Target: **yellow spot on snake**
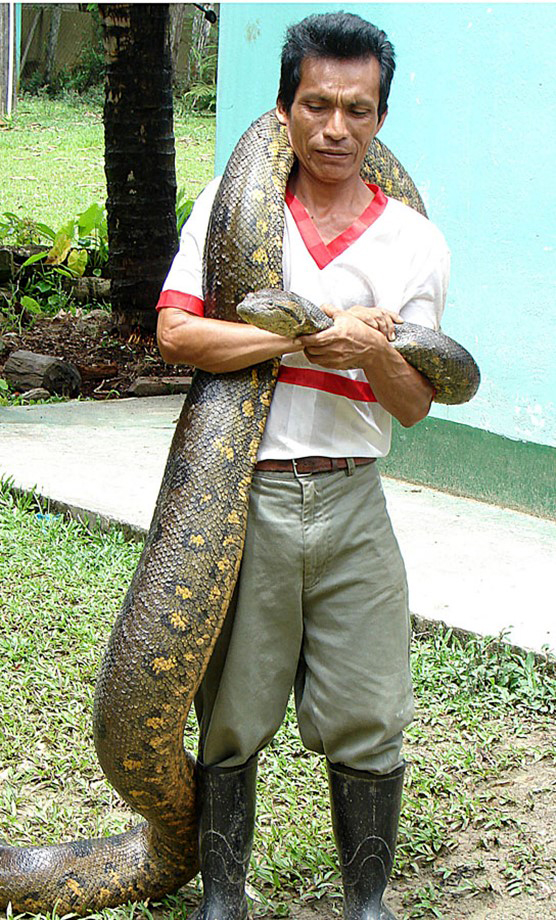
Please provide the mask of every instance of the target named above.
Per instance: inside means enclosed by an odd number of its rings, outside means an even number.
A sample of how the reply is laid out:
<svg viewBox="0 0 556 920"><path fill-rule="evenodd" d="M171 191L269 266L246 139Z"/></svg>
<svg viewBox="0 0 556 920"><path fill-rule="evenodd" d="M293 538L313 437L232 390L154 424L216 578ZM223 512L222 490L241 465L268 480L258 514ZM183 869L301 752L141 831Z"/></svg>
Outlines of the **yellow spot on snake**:
<svg viewBox="0 0 556 920"><path fill-rule="evenodd" d="M270 288L279 287L280 283L281 280L279 274L274 271L269 271L268 276L268 283Z"/></svg>
<svg viewBox="0 0 556 920"><path fill-rule="evenodd" d="M227 522L231 524L239 524L240 522L239 516L237 512L235 510L231 512L230 513L227 518Z"/></svg>
<svg viewBox="0 0 556 920"><path fill-rule="evenodd" d="M135 760L128 758L123 761L123 764L126 770L133 770L140 769L142 765L142 760Z"/></svg>
<svg viewBox="0 0 556 920"><path fill-rule="evenodd" d="M201 499L201 504L203 504L212 500L212 496L210 493L206 493L208 494L203 495Z"/></svg>
<svg viewBox="0 0 556 920"><path fill-rule="evenodd" d="M254 417L254 406L252 400L245 400L242 405L242 410L243 414L247 417Z"/></svg>
<svg viewBox="0 0 556 920"><path fill-rule="evenodd" d="M218 567L221 572L225 572L226 570L230 568L231 564L229 559L225 559L218 561Z"/></svg>
<svg viewBox="0 0 556 920"><path fill-rule="evenodd" d="M244 477L238 484L238 494L241 499L244 500L248 497L250 482L250 478ZM253 455L253 451L248 454L254 460L257 455Z"/></svg>
<svg viewBox="0 0 556 920"><path fill-rule="evenodd" d="M222 456L231 461L234 459L234 452L232 448L228 445L224 443L221 439L216 439L214 443L215 448L220 452Z"/></svg>
<svg viewBox="0 0 556 920"><path fill-rule="evenodd" d="M213 586L213 587L210 593L210 598L211 600L215 600L217 599L221 596L221 592L218 586Z"/></svg>
<svg viewBox="0 0 556 920"><path fill-rule="evenodd" d="M199 534L190 536L189 544L195 546L205 546L205 540L203 536Z"/></svg>
<svg viewBox="0 0 556 920"><path fill-rule="evenodd" d="M163 749L167 748L169 739L166 737L158 737L154 736L150 738L149 737L148 742L151 748L158 751L165 750Z"/></svg>
<svg viewBox="0 0 556 920"><path fill-rule="evenodd" d="M79 896L84 896L84 890L75 879L71 878L66 880L66 886L75 894Z"/></svg>
<svg viewBox="0 0 556 920"><path fill-rule="evenodd" d="M268 254L265 248L261 246L256 250L252 254L252 260L258 264L267 265L268 263Z"/></svg>
<svg viewBox="0 0 556 920"><path fill-rule="evenodd" d="M154 730L158 729L164 724L164 720L159 717L151 717L146 720L146 726ZM136 765L140 766L140 762ZM125 761L124 764L125 766Z"/></svg>
<svg viewBox="0 0 556 920"><path fill-rule="evenodd" d="M176 667L176 661L174 657L166 658L159 657L154 659L152 663L152 668L157 674L162 672L166 672L172 670Z"/></svg>
<svg viewBox="0 0 556 920"><path fill-rule="evenodd" d="M185 600L190 599L193 595L191 590L185 586L177 585L175 589L175 594Z"/></svg>
<svg viewBox="0 0 556 920"><path fill-rule="evenodd" d="M268 222L262 219L258 219L256 225L257 233L262 236L266 236L268 232Z"/></svg>
<svg viewBox="0 0 556 920"><path fill-rule="evenodd" d="M170 621L173 627L177 629L184 630L188 629L188 622L186 618L178 611L173 611L170 617Z"/></svg>

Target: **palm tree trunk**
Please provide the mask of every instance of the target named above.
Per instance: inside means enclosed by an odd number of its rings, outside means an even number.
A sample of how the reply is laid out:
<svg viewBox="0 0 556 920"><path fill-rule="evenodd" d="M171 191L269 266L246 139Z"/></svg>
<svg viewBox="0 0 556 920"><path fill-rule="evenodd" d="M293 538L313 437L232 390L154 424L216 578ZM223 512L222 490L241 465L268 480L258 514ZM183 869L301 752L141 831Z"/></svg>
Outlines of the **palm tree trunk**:
<svg viewBox="0 0 556 920"><path fill-rule="evenodd" d="M134 4L99 4L103 25L107 67L106 97L104 111L105 137L105 167L108 194L107 203L112 308L117 322L124 332L139 331L152 333L156 324L155 304L170 263L177 248L175 151L173 129L172 71L169 37L169 4Z"/></svg>

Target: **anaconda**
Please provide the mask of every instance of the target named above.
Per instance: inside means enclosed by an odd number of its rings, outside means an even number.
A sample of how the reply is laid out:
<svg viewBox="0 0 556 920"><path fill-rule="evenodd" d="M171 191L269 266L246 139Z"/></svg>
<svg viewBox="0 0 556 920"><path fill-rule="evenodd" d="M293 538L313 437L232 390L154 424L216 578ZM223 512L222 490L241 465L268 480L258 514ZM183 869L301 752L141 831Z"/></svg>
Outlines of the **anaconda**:
<svg viewBox="0 0 556 920"><path fill-rule="evenodd" d="M98 678L94 710L94 740L102 769L119 794L147 820L120 836L41 847L0 846L0 908L11 902L14 911L87 913L128 901L160 897L187 882L198 869L194 801L194 759L183 750L183 726L228 608L241 562L251 478L277 375L278 360L239 372L219 376L197 371L176 428L154 514L141 558L111 635ZM204 292L207 316L236 320L236 305L252 290L282 287L282 241L284 193L294 158L285 132L272 112L258 119L239 140L226 170L213 207L205 253ZM410 178L385 146L374 140L365 162L363 177L424 213L422 202Z"/></svg>

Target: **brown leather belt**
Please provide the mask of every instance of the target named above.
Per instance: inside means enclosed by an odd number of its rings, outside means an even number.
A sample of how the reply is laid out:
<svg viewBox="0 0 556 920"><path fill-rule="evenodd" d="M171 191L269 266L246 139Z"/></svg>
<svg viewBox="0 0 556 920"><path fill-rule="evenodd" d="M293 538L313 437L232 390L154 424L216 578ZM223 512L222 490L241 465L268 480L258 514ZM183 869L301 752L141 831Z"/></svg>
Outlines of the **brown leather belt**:
<svg viewBox="0 0 556 920"><path fill-rule="evenodd" d="M269 459L257 462L255 469L259 471L278 472L295 472L302 474L321 472L329 472L348 469L349 464L347 458L332 458L315 456L292 459ZM366 465L375 462L376 458L366 457L349 458L355 466Z"/></svg>

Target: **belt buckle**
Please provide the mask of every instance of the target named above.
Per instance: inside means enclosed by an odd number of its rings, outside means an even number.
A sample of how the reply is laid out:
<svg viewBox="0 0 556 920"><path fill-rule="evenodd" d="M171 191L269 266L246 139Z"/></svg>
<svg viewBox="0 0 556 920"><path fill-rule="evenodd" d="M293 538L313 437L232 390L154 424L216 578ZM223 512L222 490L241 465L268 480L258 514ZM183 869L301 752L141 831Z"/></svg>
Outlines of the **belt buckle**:
<svg viewBox="0 0 556 920"><path fill-rule="evenodd" d="M291 463L292 461L292 465L294 476L298 479L300 479L311 475L311 471L309 470L305 472L301 472L298 468L298 461L304 458L292 458Z"/></svg>

